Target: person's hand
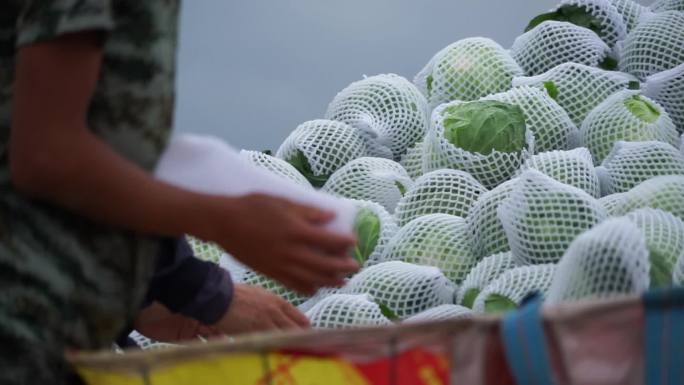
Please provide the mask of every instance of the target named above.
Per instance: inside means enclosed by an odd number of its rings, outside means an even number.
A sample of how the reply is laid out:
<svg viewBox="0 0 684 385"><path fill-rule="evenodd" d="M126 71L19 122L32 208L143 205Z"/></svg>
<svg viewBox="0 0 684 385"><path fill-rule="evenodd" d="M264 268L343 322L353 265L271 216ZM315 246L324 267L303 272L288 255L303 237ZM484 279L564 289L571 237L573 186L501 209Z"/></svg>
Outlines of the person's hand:
<svg viewBox="0 0 684 385"><path fill-rule="evenodd" d="M222 318L215 324L210 326L213 335L222 334L230 335L257 332L281 330L295 330L309 327L309 321L301 312L282 298L268 291L258 287L240 284L235 284L233 298L228 310Z"/></svg>
<svg viewBox="0 0 684 385"><path fill-rule="evenodd" d="M225 208L214 214L214 218L218 218L217 223L213 223L211 230L213 234L209 240L215 242L241 262L295 290L307 294L312 294L320 287L342 286L344 277L358 270L358 265L348 253L355 241L352 237L337 234L323 228L335 215L316 208L300 205L287 200L263 195L256 194L232 199L232 204L226 204Z"/></svg>
<svg viewBox="0 0 684 385"><path fill-rule="evenodd" d="M173 313L163 305L156 302L151 305L141 310L138 314L135 320L134 325L135 330L147 337L156 341L171 343L193 340L200 336L205 338L218 337L222 335L219 331L213 328L203 325L198 321L181 314Z"/></svg>

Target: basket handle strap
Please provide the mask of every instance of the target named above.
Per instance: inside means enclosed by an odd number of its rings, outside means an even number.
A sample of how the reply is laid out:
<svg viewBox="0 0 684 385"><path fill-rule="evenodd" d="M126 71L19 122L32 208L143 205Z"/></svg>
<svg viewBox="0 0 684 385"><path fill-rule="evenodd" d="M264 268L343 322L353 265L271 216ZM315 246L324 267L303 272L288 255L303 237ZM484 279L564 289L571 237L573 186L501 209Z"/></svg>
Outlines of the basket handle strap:
<svg viewBox="0 0 684 385"><path fill-rule="evenodd" d="M548 385L553 384L551 369L540 312L542 301L541 296L537 295L528 300L520 309L505 315L501 322L501 336L505 354L509 368L517 384L536 385Z"/></svg>
<svg viewBox="0 0 684 385"><path fill-rule="evenodd" d="M645 309L645 319L643 348L645 371L645 384L652 385L684 384L684 288L669 288L649 291L642 296Z"/></svg>

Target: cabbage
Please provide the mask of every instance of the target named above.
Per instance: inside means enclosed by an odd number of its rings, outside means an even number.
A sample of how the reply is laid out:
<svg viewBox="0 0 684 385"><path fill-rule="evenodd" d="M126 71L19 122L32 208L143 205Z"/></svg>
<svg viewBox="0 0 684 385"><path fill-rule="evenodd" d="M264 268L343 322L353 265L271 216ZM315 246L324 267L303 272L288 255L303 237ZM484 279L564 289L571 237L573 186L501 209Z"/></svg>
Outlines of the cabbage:
<svg viewBox="0 0 684 385"><path fill-rule="evenodd" d="M525 146L525 134L526 128L524 114L520 107L497 101L474 101L447 107L443 112L444 137L452 144L467 151L488 155L493 151L512 153L522 151Z"/></svg>
<svg viewBox="0 0 684 385"><path fill-rule="evenodd" d="M637 118L646 123L655 123L658 119L660 115L659 111L651 104L638 95L634 95L624 100L624 104L627 109Z"/></svg>
<svg viewBox="0 0 684 385"><path fill-rule="evenodd" d="M575 5L567 4L561 6L554 11L553 11L539 15L532 19L523 32L527 32L543 22L549 20L568 22L576 25L590 29L603 39L605 36L601 19L590 12L590 10L585 7Z"/></svg>
<svg viewBox="0 0 684 385"><path fill-rule="evenodd" d="M357 262L362 267L376 248L380 237L381 227L381 222L379 217L374 212L367 208L361 208L357 213L354 224L354 232L357 238L357 243L352 253L353 257Z"/></svg>
<svg viewBox="0 0 684 385"><path fill-rule="evenodd" d="M310 182L312 186L319 188L322 187L332 174L316 175L312 170L312 168L307 158L301 150L297 150L293 155L293 156L285 160L290 164Z"/></svg>

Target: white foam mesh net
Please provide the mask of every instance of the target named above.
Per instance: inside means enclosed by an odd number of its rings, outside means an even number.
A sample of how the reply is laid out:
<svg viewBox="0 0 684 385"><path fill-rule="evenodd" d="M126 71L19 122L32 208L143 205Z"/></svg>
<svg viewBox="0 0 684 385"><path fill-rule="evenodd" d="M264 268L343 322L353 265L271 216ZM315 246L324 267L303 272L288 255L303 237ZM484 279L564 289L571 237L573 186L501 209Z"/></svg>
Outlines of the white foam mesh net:
<svg viewBox="0 0 684 385"><path fill-rule="evenodd" d="M684 285L684 257L680 257L677 262L674 268L673 273L673 284L676 285L680 286Z"/></svg>
<svg viewBox="0 0 684 385"><path fill-rule="evenodd" d="M582 234L572 243L559 263L547 298L548 302L553 303L591 298L609 298L622 295L640 294L649 288L649 255L644 237L638 227L627 218L611 218Z"/></svg>
<svg viewBox="0 0 684 385"><path fill-rule="evenodd" d="M321 288L312 296L302 303L297 306L298 310L304 313L308 312L311 309L317 304L324 299L330 296L337 294L346 294L346 285L338 288L327 287Z"/></svg>
<svg viewBox="0 0 684 385"><path fill-rule="evenodd" d="M656 0L650 5L650 9L655 12L676 11L684 11L684 1L680 0Z"/></svg>
<svg viewBox="0 0 684 385"><path fill-rule="evenodd" d="M459 40L439 51L415 77L414 82L422 93L427 96L431 108L450 101L456 100L471 101L492 93L500 92L509 89L512 77L522 75L522 70L508 52L497 43L487 38L476 37Z"/></svg>
<svg viewBox="0 0 684 385"><path fill-rule="evenodd" d="M638 85L638 79L632 75L615 71L609 71L577 63L563 63L537 76L523 77L515 77L512 83L514 87L525 85L543 87L545 82L551 82L558 91L555 100L567 113L575 125L579 127L591 110L612 94L620 90L630 88L630 83Z"/></svg>
<svg viewBox="0 0 684 385"><path fill-rule="evenodd" d="M650 76L645 80L642 90L645 95L653 99L663 106L674 123L677 127L678 132L684 134L684 62L673 69L657 73Z"/></svg>
<svg viewBox="0 0 684 385"><path fill-rule="evenodd" d="M521 86L498 94L487 96L482 100L494 100L519 106L523 111L527 128L534 135L534 152L541 152L555 150L570 149L576 147L578 140L578 130L566 112L558 103L549 96L547 92L535 87Z"/></svg>
<svg viewBox="0 0 684 385"><path fill-rule="evenodd" d="M651 278L651 286L666 286L672 283L673 270L678 260L684 256L684 222L672 214L658 209L643 208L633 211L626 215L626 218L632 221L642 232L645 238L651 264L650 276Z"/></svg>
<svg viewBox="0 0 684 385"><path fill-rule="evenodd" d="M281 145L277 152L276 156L291 163L301 154L306 160L314 176L324 178L328 177L335 171L352 160L367 155L367 148L365 140L357 129L342 122L326 120L314 120L303 123L292 132Z"/></svg>
<svg viewBox="0 0 684 385"><path fill-rule="evenodd" d="M306 301L307 297L287 288L278 282L251 269L235 259L228 254L223 254L219 262L220 266L229 272L234 283L259 287L279 296L294 306L298 306Z"/></svg>
<svg viewBox="0 0 684 385"><path fill-rule="evenodd" d="M378 304L373 301L371 296L363 294L356 295L346 294L334 294L325 298L315 305L308 311L304 314L309 318L312 329L349 329L363 327L385 326L393 323L384 316Z"/></svg>
<svg viewBox="0 0 684 385"><path fill-rule="evenodd" d="M520 265L531 264L556 263L575 237L606 218L605 211L598 201L584 191L557 181L535 170L527 170L519 176L520 181L514 188L509 197L499 205L498 214L507 236L510 248Z"/></svg>
<svg viewBox="0 0 684 385"><path fill-rule="evenodd" d="M668 11L662 13L658 13L640 22L628 35L622 45L619 68L623 71L633 74L643 80L650 75L676 67L684 62L684 13L675 11Z"/></svg>
<svg viewBox="0 0 684 385"><path fill-rule="evenodd" d="M623 215L639 208L657 208L671 213L683 220L684 220L684 176L672 175L674 176L661 176L655 177L643 182L627 192L621 202L615 209L617 215Z"/></svg>
<svg viewBox="0 0 684 385"><path fill-rule="evenodd" d="M376 245L363 266L368 266L379 263L383 260L382 257L391 240L399 230L399 228L394 217L382 206L378 203L367 201L354 200L353 202L358 209L368 209L376 215L380 223L380 231Z"/></svg>
<svg viewBox="0 0 684 385"><path fill-rule="evenodd" d="M376 143L389 149L394 159L398 159L413 145L423 137L428 126L429 112L426 99L421 93L411 82L404 78L393 74L384 74L366 78L353 83L336 95L329 107L325 115L327 119L343 121L365 132L369 133Z"/></svg>
<svg viewBox="0 0 684 385"><path fill-rule="evenodd" d="M425 140L428 144L423 157L423 171L429 171L450 168L468 172L487 188L492 188L507 180L511 177L534 148L534 140L529 128L525 147L515 152L502 152L495 150L486 155L468 151L453 145L446 137L444 125L446 110L464 102L457 101L439 105L433 112L430 131Z"/></svg>
<svg viewBox="0 0 684 385"><path fill-rule="evenodd" d="M580 130L582 145L589 149L596 164L601 163L613 148L614 143L620 140L627 141L648 141L653 140L665 142L676 146L679 139L674 124L662 107L649 98L639 94L639 91L629 90L622 90L612 95L591 111L583 123ZM641 119L632 113L625 104L636 97L648 104L657 111L659 115L656 120L652 122Z"/></svg>
<svg viewBox="0 0 684 385"><path fill-rule="evenodd" d="M363 327L368 327L392 325L392 322L383 315L379 305L375 303L370 295L364 294L333 294L324 298L304 313L310 321L311 327L315 329L349 329Z"/></svg>
<svg viewBox="0 0 684 385"><path fill-rule="evenodd" d="M141 334L134 330L128 335L141 349L145 350L149 350L166 349L179 346L179 345L172 344L161 342L156 341L149 338Z"/></svg>
<svg viewBox="0 0 684 385"><path fill-rule="evenodd" d="M591 66L598 66L608 55L610 48L597 34L590 30L567 22L551 21L545 21L516 38L510 50L513 57L520 65L526 75L537 75L549 70L562 63L571 62L585 64Z"/></svg>
<svg viewBox="0 0 684 385"><path fill-rule="evenodd" d="M309 181L295 168L290 164L279 158L257 151L253 151L241 150L240 156L256 166L269 170L275 174L295 182L300 185L307 187L312 187Z"/></svg>
<svg viewBox="0 0 684 385"><path fill-rule="evenodd" d="M475 300L473 310L480 313L485 312L499 312L500 308L493 303L497 300L493 296L502 297L519 306L525 298L535 293L546 295L554 275L556 268L556 264L539 264L541 265L523 266L519 266L504 272L486 286L480 293Z"/></svg>
<svg viewBox="0 0 684 385"><path fill-rule="evenodd" d="M398 202L406 191L412 186L413 182L404 168L398 163L388 159L369 157L363 157L351 161L339 169L331 176L323 187L323 191L339 196L352 199L373 201L380 204L390 212L393 212Z"/></svg>
<svg viewBox="0 0 684 385"><path fill-rule="evenodd" d="M405 320L404 323L412 323L436 321L455 320L472 317L473 313L472 310L463 306L451 304L445 304L427 310L413 316Z"/></svg>
<svg viewBox="0 0 684 385"><path fill-rule="evenodd" d="M585 191L590 195L596 198L600 197L600 190L599 179L594 167L591 155L588 149L582 147L567 151L553 151L537 154L526 161L521 170L534 169L539 171L561 182L578 188Z"/></svg>
<svg viewBox="0 0 684 385"><path fill-rule="evenodd" d="M366 268L351 278L347 286L350 293L359 294L369 293L378 304L384 305L397 316L402 319L443 304L452 303L455 290L455 285L443 275L438 268L427 266L420 266L398 261L391 261L382 263Z"/></svg>
<svg viewBox="0 0 684 385"><path fill-rule="evenodd" d="M612 3L616 8L622 17L626 27L627 32L631 32L638 23L642 15L643 14L649 12L648 8L632 0L611 0Z"/></svg>
<svg viewBox="0 0 684 385"><path fill-rule="evenodd" d="M666 143L656 141L640 142L628 142L618 141L611 152L597 169L601 182L601 188L603 195L626 192L640 183L654 177L664 175L684 175L684 155L676 148Z"/></svg>
<svg viewBox="0 0 684 385"><path fill-rule="evenodd" d="M473 240L473 251L477 257L483 257L497 253L510 250L506 234L497 213L498 207L503 200L509 197L518 179L512 179L481 195L471 208L466 219L468 226L470 235Z"/></svg>
<svg viewBox="0 0 684 385"><path fill-rule="evenodd" d="M615 5L611 1L601 0L561 0L561 5L574 5L583 8L594 17L599 20L600 26L600 31L599 35L608 45L612 47L619 41L623 40L628 32L622 16Z"/></svg>
<svg viewBox="0 0 684 385"><path fill-rule="evenodd" d="M186 239L191 247L194 254L197 258L215 263L219 263L220 258L225 252L218 246L212 243L203 241L198 239L191 236L186 236Z"/></svg>
<svg viewBox="0 0 684 385"><path fill-rule="evenodd" d="M603 206L608 216L617 216L622 215L622 206L627 198L627 193L616 193L614 194L607 195L599 199L599 203Z"/></svg>
<svg viewBox="0 0 684 385"><path fill-rule="evenodd" d="M382 257L382 261L402 261L414 264L438 267L448 279L458 285L478 261L472 250L472 245L465 220L461 217L445 214L431 214L416 218L401 228L391 240Z"/></svg>
<svg viewBox="0 0 684 385"><path fill-rule="evenodd" d="M471 307L477 295L492 281L506 271L517 267L516 262L511 252L504 252L488 256L481 260L468 274L460 286L457 293L456 303Z"/></svg>
<svg viewBox="0 0 684 385"><path fill-rule="evenodd" d="M423 139L408 149L406 154L401 159L400 163L404 168L408 174L412 179L416 179L424 174L423 169L423 156L425 144Z"/></svg>
<svg viewBox="0 0 684 385"><path fill-rule="evenodd" d="M486 189L474 178L470 174L458 170L444 169L430 172L417 179L412 188L408 190L404 196L399 202L395 211L395 217L399 226L403 226L419 216L436 213L449 214L462 217L466 217L473 204Z"/></svg>

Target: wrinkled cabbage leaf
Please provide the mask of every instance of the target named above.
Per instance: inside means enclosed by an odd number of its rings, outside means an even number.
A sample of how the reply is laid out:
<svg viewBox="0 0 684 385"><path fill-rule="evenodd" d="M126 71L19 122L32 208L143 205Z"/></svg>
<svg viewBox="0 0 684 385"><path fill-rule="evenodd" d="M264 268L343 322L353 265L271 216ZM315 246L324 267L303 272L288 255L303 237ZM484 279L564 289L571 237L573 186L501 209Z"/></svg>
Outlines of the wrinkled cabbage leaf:
<svg viewBox="0 0 684 385"><path fill-rule="evenodd" d="M526 128L524 114L520 107L506 103L495 101L472 101L448 107L443 112L444 137L453 145L467 151L487 155L495 151L511 153L518 152L525 148L525 134Z"/></svg>
<svg viewBox="0 0 684 385"><path fill-rule="evenodd" d="M606 34L604 33L601 19L592 14L586 7L567 4L569 5L563 5L554 11L553 11L539 15L532 19L525 29L525 33L545 21L553 20L554 21L568 22L578 26L587 28L596 33L599 37L604 38Z"/></svg>
<svg viewBox="0 0 684 385"><path fill-rule="evenodd" d="M625 107L636 117L642 121L648 123L652 123L656 122L660 115L658 111L655 107L638 95L634 95L624 101Z"/></svg>
<svg viewBox="0 0 684 385"><path fill-rule="evenodd" d="M381 230L381 223L379 217L371 210L364 208L359 210L356 216L354 226L354 231L357 238L357 242L352 253L353 258L362 266L363 266L375 249L379 241Z"/></svg>
<svg viewBox="0 0 684 385"><path fill-rule="evenodd" d="M317 175L313 172L309 162L307 158L301 150L297 150L294 156L286 160L289 163L294 167L315 187L319 188L323 186L331 175Z"/></svg>

